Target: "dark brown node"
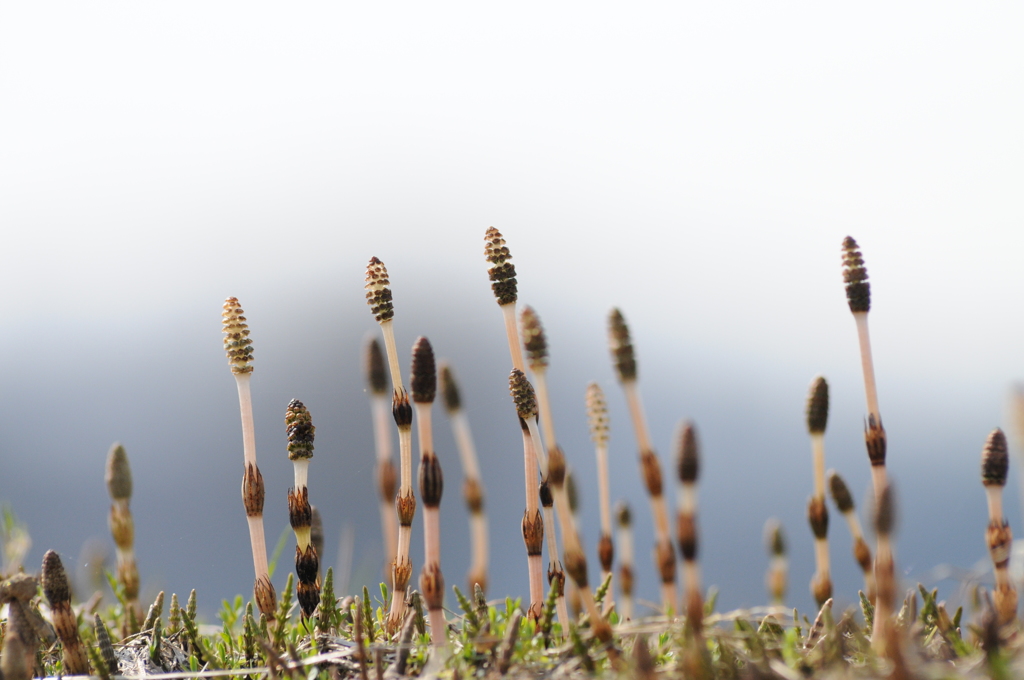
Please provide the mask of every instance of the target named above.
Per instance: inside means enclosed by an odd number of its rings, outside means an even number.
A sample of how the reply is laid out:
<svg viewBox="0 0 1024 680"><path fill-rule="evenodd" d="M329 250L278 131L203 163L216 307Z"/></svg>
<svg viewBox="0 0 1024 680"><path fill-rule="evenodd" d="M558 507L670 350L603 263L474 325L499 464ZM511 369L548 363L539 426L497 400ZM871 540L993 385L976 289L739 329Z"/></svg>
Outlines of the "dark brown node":
<svg viewBox="0 0 1024 680"><path fill-rule="evenodd" d="M439 508L443 493L443 475L441 467L436 455L431 453L421 458L418 474L419 487L424 506L428 508Z"/></svg>
<svg viewBox="0 0 1024 680"><path fill-rule="evenodd" d="M442 363L440 370L440 379L442 396L446 409L449 414L455 413L461 409L461 397L458 385L451 368L448 364Z"/></svg>
<svg viewBox="0 0 1024 680"><path fill-rule="evenodd" d="M873 414L869 414L865 431L865 441L870 462L872 466L880 466L885 465L886 453L886 433L879 419L877 422Z"/></svg>
<svg viewBox="0 0 1024 680"><path fill-rule="evenodd" d="M304 618L309 619L314 613L320 601L320 588L315 582L309 583L298 581L296 588L296 595Z"/></svg>
<svg viewBox="0 0 1024 680"><path fill-rule="evenodd" d="M366 299L376 320L381 323L392 319L394 315L392 293L389 287L390 283L386 267L377 257L371 257L367 267L364 289L366 290Z"/></svg>
<svg viewBox="0 0 1024 680"><path fill-rule="evenodd" d="M1001 429L996 428L987 437L983 450L981 464L982 481L985 486L1005 486L1009 462L1006 437Z"/></svg>
<svg viewBox="0 0 1024 680"><path fill-rule="evenodd" d="M653 451L648 450L641 452L640 457L641 470L647 490L651 497L656 498L662 496L662 476L660 464L656 455Z"/></svg>
<svg viewBox="0 0 1024 680"><path fill-rule="evenodd" d="M540 481L539 490L539 500L542 507L547 508L551 508L554 502L553 497L549 483L547 479Z"/></svg>
<svg viewBox="0 0 1024 680"><path fill-rule="evenodd" d="M843 242L843 276L849 307L853 313L870 311L870 285L866 268L861 253L855 240L848 235Z"/></svg>
<svg viewBox="0 0 1024 680"><path fill-rule="evenodd" d="M470 591L474 591L478 585L482 591L486 593L487 583L487 577L485 569L475 569L470 571L467 577L467 584Z"/></svg>
<svg viewBox="0 0 1024 680"><path fill-rule="evenodd" d="M567 470L565 476L564 486L569 507L574 516L578 512L579 497L578 488L576 483L576 479L572 472Z"/></svg>
<svg viewBox="0 0 1024 680"><path fill-rule="evenodd" d="M819 607L822 607L829 598L831 598L833 589L831 580L827 577L822 578L817 575L813 575L811 583L811 592Z"/></svg>
<svg viewBox="0 0 1024 680"><path fill-rule="evenodd" d="M367 384L371 393L378 396L386 394L388 386L388 373L385 364L384 353L378 340L374 338L367 343L366 350L366 372Z"/></svg>
<svg viewBox="0 0 1024 680"><path fill-rule="evenodd" d="M380 494L382 499L389 500L395 496L397 488L397 473L396 468L391 460L385 460L378 463L377 470L377 478Z"/></svg>
<svg viewBox="0 0 1024 680"><path fill-rule="evenodd" d="M1004 568L1008 566L1012 547L1012 531L1007 522L1005 519L990 521L987 527L986 540L992 561L996 568Z"/></svg>
<svg viewBox="0 0 1024 680"><path fill-rule="evenodd" d="M441 609L443 605L444 587L444 580L439 565L432 563L423 567L419 581L420 589L428 610L437 610ZM431 631L436 635L444 631Z"/></svg>
<svg viewBox="0 0 1024 680"><path fill-rule="evenodd" d="M771 555L780 557L785 555L786 549L785 536L781 524L777 519L773 518L766 522L765 529L765 542L769 552Z"/></svg>
<svg viewBox="0 0 1024 680"><path fill-rule="evenodd" d="M522 311L520 316L523 342L531 370L545 369L548 364L548 348L545 332L538 316L532 307L527 306Z"/></svg>
<svg viewBox="0 0 1024 680"><path fill-rule="evenodd" d="M853 556L864 572L868 572L872 567L871 551L869 547L862 537L858 537L853 544Z"/></svg>
<svg viewBox="0 0 1024 680"><path fill-rule="evenodd" d="M637 364L629 330L621 311L617 308L613 308L609 316L609 342L615 368L620 382L636 381L637 377Z"/></svg>
<svg viewBox="0 0 1024 680"><path fill-rule="evenodd" d="M696 560L698 551L698 533L696 521L694 515L690 513L679 512L677 518L677 539L681 556L686 561L691 562Z"/></svg>
<svg viewBox="0 0 1024 680"><path fill-rule="evenodd" d="M416 500L411 488L407 495L403 496L400 490L396 498L396 508L399 520L401 526L411 526L415 514L416 504Z"/></svg>
<svg viewBox="0 0 1024 680"><path fill-rule="evenodd" d="M843 515L854 510L854 501L847 485L840 475L834 470L830 470L827 475L830 490L832 498L838 509Z"/></svg>
<svg viewBox="0 0 1024 680"><path fill-rule="evenodd" d="M528 509L524 514L522 525L523 536L528 556L541 555L544 535L544 529L542 516L539 510L535 513L533 518L530 519Z"/></svg>
<svg viewBox="0 0 1024 680"><path fill-rule="evenodd" d="M311 526L312 522L312 509L308 500L308 490L305 486L297 490L293 489L289 489L287 498L288 504L290 526L295 530L307 528Z"/></svg>
<svg viewBox="0 0 1024 680"><path fill-rule="evenodd" d="M808 431L812 434L821 434L825 432L827 423L829 407L829 391L828 384L822 376L818 376L812 383L806 409Z"/></svg>
<svg viewBox="0 0 1024 680"><path fill-rule="evenodd" d="M621 564L619 572L619 582L622 593L626 596L630 596L633 591L633 578L634 578L632 566L627 564Z"/></svg>
<svg viewBox="0 0 1024 680"><path fill-rule="evenodd" d="M293 461L303 459L309 459L313 456L315 432L315 427L312 423L311 415L302 402L296 399L292 399L287 406L285 418L286 432L288 440L287 449L289 459Z"/></svg>
<svg viewBox="0 0 1024 680"><path fill-rule="evenodd" d="M584 589L588 587L587 562L583 551L576 547L565 550L565 569L574 582L580 589Z"/></svg>
<svg viewBox="0 0 1024 680"><path fill-rule="evenodd" d="M242 485L242 497L247 516L252 517L257 517L262 516L265 496L265 490L263 478L258 466L249 463L244 469Z"/></svg>
<svg viewBox="0 0 1024 680"><path fill-rule="evenodd" d="M566 475L566 463L564 453L558 445L550 449L548 453L548 475L547 480L556 488L564 486Z"/></svg>
<svg viewBox="0 0 1024 680"><path fill-rule="evenodd" d="M466 477L463 483L463 494L469 511L473 514L477 514L483 512L483 492L480 483L474 478Z"/></svg>
<svg viewBox="0 0 1024 680"><path fill-rule="evenodd" d="M431 344L426 337L420 336L413 345L412 356L410 387L412 400L417 403L433 403L437 390L437 375L434 355Z"/></svg>
<svg viewBox="0 0 1024 680"><path fill-rule="evenodd" d="M254 599L260 612L267 617L268 621L272 621L275 619L276 607L276 593L273 585L267 576L263 575L256 577L254 585Z"/></svg>
<svg viewBox="0 0 1024 680"><path fill-rule="evenodd" d="M882 491L876 501L874 523L876 534L881 537L888 536L895 525L895 503L894 494L891 484L887 484Z"/></svg>
<svg viewBox="0 0 1024 680"><path fill-rule="evenodd" d="M687 624L693 634L700 634L703 625L704 607L703 599L700 591L696 588L688 588L686 599L686 616Z"/></svg>
<svg viewBox="0 0 1024 680"><path fill-rule="evenodd" d="M615 511L615 515L618 525L623 528L628 528L631 524L631 511L629 505L624 501L620 501L616 504Z"/></svg>
<svg viewBox="0 0 1024 680"><path fill-rule="evenodd" d="M411 561L404 556L397 557L393 566L393 571L392 576L394 585L393 592L400 597L400 594L405 592L411 577L412 567Z"/></svg>
<svg viewBox="0 0 1024 680"><path fill-rule="evenodd" d="M599 561L603 572L607 573L611 572L614 558L614 545L610 534L602 534L599 539L598 546L598 551Z"/></svg>
<svg viewBox="0 0 1024 680"><path fill-rule="evenodd" d="M296 545L296 554L295 558L296 570L296 577L300 583L315 583L319 574L319 561L318 554L314 547L310 544L303 551Z"/></svg>
<svg viewBox="0 0 1024 680"><path fill-rule="evenodd" d="M692 423L687 422L684 426L679 441L677 456L677 471L679 480L685 484L692 484L697 481L699 470L699 450L695 428Z"/></svg>
<svg viewBox="0 0 1024 680"><path fill-rule="evenodd" d="M827 508L823 498L819 497L812 497L808 503L808 520L815 538L819 540L824 540L827 536L829 518Z"/></svg>
<svg viewBox="0 0 1024 680"><path fill-rule="evenodd" d="M393 399L392 410L394 421L399 429L407 429L411 427L413 416L413 410L408 395L404 389L397 389L393 391Z"/></svg>
<svg viewBox="0 0 1024 680"><path fill-rule="evenodd" d="M676 565L676 561L674 549L670 541L667 540L657 545L655 551L661 580L663 584L675 583Z"/></svg>

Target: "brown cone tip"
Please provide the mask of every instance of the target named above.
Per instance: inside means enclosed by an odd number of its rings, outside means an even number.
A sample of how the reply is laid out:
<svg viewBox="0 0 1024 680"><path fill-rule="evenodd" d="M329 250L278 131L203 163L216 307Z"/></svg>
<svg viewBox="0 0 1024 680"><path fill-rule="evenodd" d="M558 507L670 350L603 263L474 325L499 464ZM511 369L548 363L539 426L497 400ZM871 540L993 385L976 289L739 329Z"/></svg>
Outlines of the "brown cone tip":
<svg viewBox="0 0 1024 680"><path fill-rule="evenodd" d="M532 307L527 306L522 311L520 316L523 340L531 370L543 369L547 367L548 349L545 332L538 316Z"/></svg>
<svg viewBox="0 0 1024 680"><path fill-rule="evenodd" d="M808 431L812 434L821 434L825 432L827 423L829 406L829 390L827 381L822 376L818 376L812 383L807 403L807 423Z"/></svg>
<svg viewBox="0 0 1024 680"><path fill-rule="evenodd" d="M413 401L419 403L433 403L437 390L437 377L434 354L430 342L426 337L420 336L413 345L412 356L410 390Z"/></svg>
<svg viewBox="0 0 1024 680"><path fill-rule="evenodd" d="M1001 429L996 428L988 436L983 449L981 463L982 481L985 486L1005 486L1008 470L1009 461L1006 437Z"/></svg>
<svg viewBox="0 0 1024 680"><path fill-rule="evenodd" d="M511 255L500 232L492 226L487 229L485 236L485 259L490 263L489 278L492 282L492 289L500 306L517 302L517 284L515 268L511 261Z"/></svg>
<svg viewBox="0 0 1024 680"><path fill-rule="evenodd" d="M453 414L461 409L461 397L458 385L451 367L448 363L442 363L439 370L440 383L442 396L445 407L449 414Z"/></svg>
<svg viewBox="0 0 1024 680"><path fill-rule="evenodd" d="M293 461L301 459L309 459L313 457L315 430L310 414L302 402L296 399L292 399L286 408L285 421L288 441L287 450L289 459Z"/></svg>
<svg viewBox="0 0 1024 680"><path fill-rule="evenodd" d="M875 517L874 518L875 530L878 536L888 536L892 531L895 525L895 507L894 494L891 485L886 485L876 501Z"/></svg>
<svg viewBox="0 0 1024 680"><path fill-rule="evenodd" d="M224 334L224 345L231 370L234 374L244 374L252 372L253 350L246 319L237 298L228 297L223 305L222 322L222 330Z"/></svg>
<svg viewBox="0 0 1024 680"><path fill-rule="evenodd" d="M609 437L609 419L607 406L603 391L595 381L587 385L586 396L586 406L591 438L595 444L607 444Z"/></svg>
<svg viewBox="0 0 1024 680"><path fill-rule="evenodd" d="M367 343L366 360L366 371L367 383L371 393L375 395L383 395L387 393L389 376L385 364L384 353L378 340L374 338Z"/></svg>
<svg viewBox="0 0 1024 680"><path fill-rule="evenodd" d="M50 550L45 553L42 564L41 583L45 597L52 607L65 603L70 604L71 597L69 584L66 572L56 551Z"/></svg>
<svg viewBox="0 0 1024 680"><path fill-rule="evenodd" d="M106 465L105 479L109 494L113 500L129 500L132 494L132 478L128 458L124 447L119 443L115 443L108 453Z"/></svg>
<svg viewBox="0 0 1024 680"><path fill-rule="evenodd" d="M620 381L625 382L637 379L637 367L634 350L631 340L629 329L621 312L618 308L614 308L609 315L609 342L615 368Z"/></svg>
<svg viewBox="0 0 1024 680"><path fill-rule="evenodd" d="M844 514L854 510L854 502L849 489L842 477L834 470L830 470L827 475L831 496L839 511Z"/></svg>
<svg viewBox="0 0 1024 680"><path fill-rule="evenodd" d="M387 270L383 263L376 257L372 257L368 263L364 286L366 299L376 320L381 323L392 319L394 315L393 300Z"/></svg>
<svg viewBox="0 0 1024 680"><path fill-rule="evenodd" d="M509 384L510 393L516 406L518 417L524 420L528 420L537 416L537 403L534 389L524 373L515 367L510 373Z"/></svg>
<svg viewBox="0 0 1024 680"><path fill-rule="evenodd" d="M870 285L866 268L857 243L852 237L848 236L844 239L842 246L843 250L843 277L849 306L852 312L868 312L870 308Z"/></svg>
<svg viewBox="0 0 1024 680"><path fill-rule="evenodd" d="M618 525L623 528L627 528L631 526L631 519L632 521L630 506L624 501L619 501L614 508L614 512Z"/></svg>
<svg viewBox="0 0 1024 680"><path fill-rule="evenodd" d="M678 477L683 484L691 484L697 481L699 470L699 455L697 439L694 424L687 422L683 424L678 440L677 459Z"/></svg>
<svg viewBox="0 0 1024 680"><path fill-rule="evenodd" d="M785 555L786 551L786 545L785 538L782 526L778 519L772 518L766 522L764 530L765 543L771 555L780 557Z"/></svg>

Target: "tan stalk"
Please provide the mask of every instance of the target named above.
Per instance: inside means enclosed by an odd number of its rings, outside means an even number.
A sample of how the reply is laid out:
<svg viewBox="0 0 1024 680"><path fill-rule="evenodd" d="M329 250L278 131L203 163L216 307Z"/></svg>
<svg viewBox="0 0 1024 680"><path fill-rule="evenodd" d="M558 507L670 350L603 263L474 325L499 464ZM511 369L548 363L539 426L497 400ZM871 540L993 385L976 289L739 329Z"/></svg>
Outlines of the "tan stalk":
<svg viewBox="0 0 1024 680"><path fill-rule="evenodd" d="M900 653L894 644L896 637L894 633L895 622L893 617L896 598L895 566L891 535L895 522L895 511L892 487L887 484L876 499L874 523L877 537L877 546L875 564L875 575L877 591L872 633L872 646L878 654L890 659L894 658Z"/></svg>
<svg viewBox="0 0 1024 680"><path fill-rule="evenodd" d="M848 304L856 322L868 413L865 429L865 439L872 468L872 476L875 495L878 496L887 483L886 470L886 435L879 410L877 391L868 326L868 315L871 303L870 288L866 267L857 243L852 237L847 236L843 242L843 275Z"/></svg>
<svg viewBox="0 0 1024 680"><path fill-rule="evenodd" d="M808 519L814 536L816 569L810 584L810 590L820 609L832 595L832 582L830 576L829 546L827 537L829 516L825 500L825 469L824 436L827 424L829 404L828 382L819 375L812 383L806 409L807 428L811 439L814 476L814 492L808 504Z"/></svg>
<svg viewBox="0 0 1024 680"><path fill-rule="evenodd" d="M830 470L828 474L828 481L831 495L838 509L845 518L853 540L853 555L863 571L865 583L865 593L870 602L874 602L876 595L876 589L870 549L864 538L863 533L854 505L852 496L844 481L836 471Z"/></svg>
<svg viewBox="0 0 1024 680"><path fill-rule="evenodd" d="M513 367L525 373L525 367L516 322L517 284L515 266L511 263L512 258L502 234L493 226L488 228L485 234L485 258L489 264L488 272L492 290L502 312Z"/></svg>
<svg viewBox="0 0 1024 680"><path fill-rule="evenodd" d="M677 436L677 454L676 458L679 487L679 506L677 518L677 537L680 553L684 563L684 579L685 591L680 610L685 612L688 627L691 632L697 635L701 633L703 622L703 600L698 560L697 496L696 489L700 464L699 450L695 428L692 423L687 421L680 425Z"/></svg>
<svg viewBox="0 0 1024 680"><path fill-rule="evenodd" d="M1009 460L1006 437L998 427L990 433L983 448L981 462L982 482L986 491L989 517L989 521L986 533L986 540L994 567L995 589L993 595L994 606L999 624L1004 625L1016 619L1018 596L1009 574L1009 565L1013 540L1012 531L1003 513L1002 494L1007 479Z"/></svg>
<svg viewBox="0 0 1024 680"><path fill-rule="evenodd" d="M470 527L472 550L472 558L469 572L467 576L469 591L473 592L477 584L486 592L488 565L488 554L489 550L487 517L484 511L484 489L480 476L478 459L466 415L462 408L460 392L451 367L446 363L442 363L440 370L441 391L459 452L464 474L463 494L470 514Z"/></svg>
<svg viewBox="0 0 1024 680"><path fill-rule="evenodd" d="M649 495L657 538L654 554L655 565L661 577L662 589L662 606L667 610L675 605L677 599L675 577L676 568L675 555L670 536L667 506L663 495L661 465L652 447L645 416L637 385L637 365L628 327L620 310L613 309L609 317L609 340L614 365L627 402L637 442L642 475Z"/></svg>
<svg viewBox="0 0 1024 680"><path fill-rule="evenodd" d="M523 437L524 451L524 471L526 506L522 525L528 560L530 591L530 615L537 619L541 616L544 597L542 553L545 528L539 507L540 486L537 472L538 468L537 452L529 425L537 416L535 396L532 387L521 370L513 369L510 375L509 382L510 393L515 404Z"/></svg>
<svg viewBox="0 0 1024 680"><path fill-rule="evenodd" d="M256 461L256 452L250 384L253 367L253 349L244 312L236 298L230 297L224 302L222 319L225 349L231 370L235 378L239 397L243 439L244 466L242 488L242 495L249 528L255 571L254 598L260 611L267 616L268 620L273 620L276 612L276 593L269 577L265 536L263 523L264 483Z"/></svg>
<svg viewBox="0 0 1024 680"><path fill-rule="evenodd" d="M617 541L619 549L619 588L621 596L621 600L618 610L623 621L632 619L634 615L633 585L634 579L634 553L631 509L626 501L619 501L616 506L615 511L618 526Z"/></svg>
<svg viewBox="0 0 1024 680"><path fill-rule="evenodd" d="M140 583L134 549L134 522L130 507L133 484L129 462L125 449L120 443L114 443L109 452L106 463L105 478L112 504L109 516L109 524L116 547L117 565L117 578L124 588L126 601L131 608L135 610L137 618L141 618L141 610L138 600Z"/></svg>
<svg viewBox="0 0 1024 680"><path fill-rule="evenodd" d="M285 416L286 431L288 442L287 451L294 468L294 487L288 491L289 520L296 537L295 571L297 579L296 594L304 619L310 618L320 601L319 554L312 540L312 509L308 497L308 466L313 455L315 432L310 413L301 401L293 398L288 405Z"/></svg>
<svg viewBox="0 0 1024 680"><path fill-rule="evenodd" d="M392 568L392 600L388 618L388 629L397 633L405 616L405 592L412 574L412 565L409 553L411 538L411 526L415 513L416 501L412 486L412 428L413 410L402 381L393 327L394 310L392 293L387 269L378 258L372 257L368 264L365 282L366 300L383 334L393 388L392 413L399 433L400 465L400 486L395 500L397 517L399 522L396 556Z"/></svg>
<svg viewBox="0 0 1024 680"><path fill-rule="evenodd" d="M586 392L586 406L591 438L595 445L599 490L601 533L598 545L598 554L602 572L602 581L611 575L614 556L614 546L612 534L608 463L609 420L607 406L603 391L595 381L588 385ZM613 598L609 594L608 599L609 606L613 604Z"/></svg>
<svg viewBox="0 0 1024 680"><path fill-rule="evenodd" d="M62 644L63 671L67 675L87 675L91 672L85 650L78 632L77 619L71 607L71 594L67 575L60 559L56 552L50 550L45 553L42 564L41 583L44 594L50 606L54 629Z"/></svg>
<svg viewBox="0 0 1024 680"><path fill-rule="evenodd" d="M447 642L445 617L443 610L444 581L440 565L440 525L439 508L443 492L443 476L441 467L433 447L431 408L437 392L437 376L433 351L428 339L421 336L415 342L412 353L410 389L415 410L420 450L419 484L424 510L424 539L425 557L420 579L420 588L426 602L430 621L432 644L436 647L444 646Z"/></svg>
<svg viewBox="0 0 1024 680"><path fill-rule="evenodd" d="M394 503L397 487L397 472L393 462L391 433L389 428L388 397L389 378L380 344L375 338L367 343L366 374L370 396L376 454L377 480L380 497L380 510L385 552L384 573L385 580L390 586L392 581L392 566L396 557L397 545L398 521Z"/></svg>
<svg viewBox="0 0 1024 680"><path fill-rule="evenodd" d="M775 518L770 518L766 523L764 529L765 542L770 556L770 562L768 572L766 576L766 586L773 604L783 606L787 588L788 574L788 562L785 539L781 523Z"/></svg>

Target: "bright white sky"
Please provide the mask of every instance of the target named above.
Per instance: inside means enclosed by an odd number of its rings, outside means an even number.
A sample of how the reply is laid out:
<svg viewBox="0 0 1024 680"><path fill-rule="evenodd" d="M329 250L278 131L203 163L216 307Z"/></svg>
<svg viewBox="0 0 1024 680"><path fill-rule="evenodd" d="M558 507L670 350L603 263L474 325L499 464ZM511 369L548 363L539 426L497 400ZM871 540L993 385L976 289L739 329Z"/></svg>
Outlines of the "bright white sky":
<svg viewBox="0 0 1024 680"><path fill-rule="evenodd" d="M522 298L536 303L550 328L563 323L600 332L608 307L623 306L643 349L642 371L669 347L786 376L798 395L816 372L846 373L845 400L856 390L856 340L840 285L839 245L848 232L861 242L875 291L871 318L883 406L916 392L949 402L939 422L976 397L986 401L979 428L989 428L992 394L1024 373L1024 266L1024 6L1017 3L694 3L88 2L4 2L0 15L0 349L30 345L42 333L59 329L71 343L129 329L141 334L187 316L212 314L229 293L247 301L329 287L358 305L366 259L378 254L406 289L446 291L437 309L452 312L487 297L481 236L492 223L505 233L519 268ZM650 384L671 380L648 369ZM450 293L465 284L467 299Z"/></svg>

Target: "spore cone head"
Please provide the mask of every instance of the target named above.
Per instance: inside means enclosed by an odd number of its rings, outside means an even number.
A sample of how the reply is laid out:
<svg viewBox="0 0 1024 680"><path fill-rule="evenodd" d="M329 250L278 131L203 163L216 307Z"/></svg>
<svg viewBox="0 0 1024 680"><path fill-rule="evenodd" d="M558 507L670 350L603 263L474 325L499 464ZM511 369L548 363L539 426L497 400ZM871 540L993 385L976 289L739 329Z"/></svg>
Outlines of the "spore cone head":
<svg viewBox="0 0 1024 680"><path fill-rule="evenodd" d="M1009 461L1006 437L1001 429L996 428L987 437L982 453L981 463L982 481L985 486L1005 486L1008 470Z"/></svg>
<svg viewBox="0 0 1024 680"><path fill-rule="evenodd" d="M812 434L821 434L825 432L827 423L829 406L829 390L827 381L821 376L817 376L811 384L806 410L808 431Z"/></svg>
<svg viewBox="0 0 1024 680"><path fill-rule="evenodd" d="M786 551L786 545L784 533L781 524L777 518L771 518L765 523L764 533L765 543L770 554L774 556L781 557L785 555Z"/></svg>
<svg viewBox="0 0 1024 680"><path fill-rule="evenodd" d="M500 232L492 226L488 228L485 237L485 257L490 266L488 271L494 294L500 306L517 302L517 284L515 268L511 261L511 255Z"/></svg>
<svg viewBox="0 0 1024 680"><path fill-rule="evenodd" d="M419 403L433 403L437 390L437 375L434 355L431 344L427 338L420 336L413 346L412 355L410 389L413 401Z"/></svg>
<svg viewBox="0 0 1024 680"><path fill-rule="evenodd" d="M48 550L43 557L41 576L41 583L46 600L53 606L63 603L70 604L71 596L70 587L66 572L57 553L52 550Z"/></svg>
<svg viewBox="0 0 1024 680"><path fill-rule="evenodd" d="M531 384L522 371L514 368L511 372L509 380L509 385L510 393L515 403L518 415L522 419L526 421L537 416L538 410L536 397L534 389Z"/></svg>
<svg viewBox="0 0 1024 680"><path fill-rule="evenodd" d="M251 373L253 369L252 363L253 359L252 341L249 337L250 332L247 325L243 310L236 297L228 297L223 305L222 322L224 336L224 346L232 373L237 375Z"/></svg>
<svg viewBox="0 0 1024 680"><path fill-rule="evenodd" d="M591 438L597 445L607 445L609 437L609 419L607 406L603 391L595 381L588 385L586 392L586 406Z"/></svg>
<svg viewBox="0 0 1024 680"><path fill-rule="evenodd" d="M522 333L524 347L527 353L527 357L531 370L535 371L539 369L543 370L548 364L548 349L546 335L538 316L532 307L527 306L522 311L520 316Z"/></svg>
<svg viewBox="0 0 1024 680"><path fill-rule="evenodd" d="M364 288L366 292L365 297L375 318L380 324L392 319L394 315L393 300L387 270L383 263L377 257L372 257L369 262L367 268Z"/></svg>
<svg viewBox="0 0 1024 680"><path fill-rule="evenodd" d="M852 237L848 236L843 241L843 276L849 307L853 313L870 311L870 285L866 268L857 243Z"/></svg>
<svg viewBox="0 0 1024 680"><path fill-rule="evenodd" d="M119 443L115 443L111 448L108 454L106 465L105 479L110 496L114 500L129 500L132 494L132 478L128 458L124 447Z"/></svg>
<svg viewBox="0 0 1024 680"><path fill-rule="evenodd" d="M288 443L287 447L289 459L293 461L301 459L308 459L313 457L315 429L310 414L302 402L296 399L292 399L287 406L285 420Z"/></svg>
<svg viewBox="0 0 1024 680"><path fill-rule="evenodd" d="M831 496L839 511L844 514L854 509L854 503L852 495L847 485L840 475L834 470L830 470L827 475Z"/></svg>
<svg viewBox="0 0 1024 680"><path fill-rule="evenodd" d="M677 464L679 480L685 484L696 483L699 472L699 450L695 428L691 422L687 421L681 427L677 445Z"/></svg>
<svg viewBox="0 0 1024 680"><path fill-rule="evenodd" d="M630 505L625 501L618 501L614 509L614 512L618 525L623 528L627 528L631 526L632 519Z"/></svg>
<svg viewBox="0 0 1024 680"><path fill-rule="evenodd" d="M461 398L458 385L451 367L448 363L442 362L439 369L440 385L445 408L449 414L453 414L457 412L461 409Z"/></svg>
<svg viewBox="0 0 1024 680"><path fill-rule="evenodd" d="M618 308L613 308L609 316L609 344L616 372L621 382L635 381L637 377L637 366L629 329L621 312Z"/></svg>
<svg viewBox="0 0 1024 680"><path fill-rule="evenodd" d="M371 393L375 395L385 395L388 390L388 383L389 379L383 351L380 344L375 337L367 343L366 362L366 369L367 383Z"/></svg>

